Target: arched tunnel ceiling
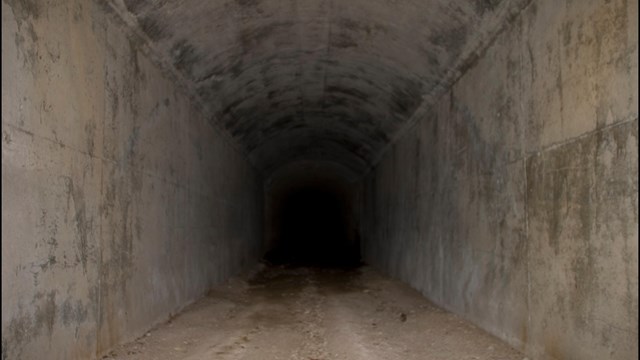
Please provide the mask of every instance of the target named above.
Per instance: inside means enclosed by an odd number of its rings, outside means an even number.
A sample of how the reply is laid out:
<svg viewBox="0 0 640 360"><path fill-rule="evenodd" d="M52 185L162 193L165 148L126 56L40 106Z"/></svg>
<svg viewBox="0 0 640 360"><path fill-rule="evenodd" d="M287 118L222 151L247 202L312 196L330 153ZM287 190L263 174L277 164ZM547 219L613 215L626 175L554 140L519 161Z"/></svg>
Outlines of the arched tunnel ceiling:
<svg viewBox="0 0 640 360"><path fill-rule="evenodd" d="M438 92L449 86L506 23L531 0L217 0L112 0L111 5L146 37L152 51L188 84L217 124L226 130L241 146L258 169L269 172L291 161L302 160L335 161L361 174L372 166L381 152L419 108L425 108Z"/></svg>

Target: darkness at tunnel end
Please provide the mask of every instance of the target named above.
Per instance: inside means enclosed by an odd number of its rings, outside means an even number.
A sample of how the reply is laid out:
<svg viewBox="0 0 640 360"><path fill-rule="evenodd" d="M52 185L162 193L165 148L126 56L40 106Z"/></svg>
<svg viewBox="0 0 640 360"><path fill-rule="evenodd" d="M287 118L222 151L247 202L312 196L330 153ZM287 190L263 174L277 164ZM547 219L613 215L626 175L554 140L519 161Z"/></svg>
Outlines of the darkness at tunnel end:
<svg viewBox="0 0 640 360"><path fill-rule="evenodd" d="M269 227L269 246L264 257L265 262L274 265L351 268L361 265L359 235L354 204L355 195L347 183L315 174L307 173L306 176L288 176L280 183L268 192L267 208Z"/></svg>

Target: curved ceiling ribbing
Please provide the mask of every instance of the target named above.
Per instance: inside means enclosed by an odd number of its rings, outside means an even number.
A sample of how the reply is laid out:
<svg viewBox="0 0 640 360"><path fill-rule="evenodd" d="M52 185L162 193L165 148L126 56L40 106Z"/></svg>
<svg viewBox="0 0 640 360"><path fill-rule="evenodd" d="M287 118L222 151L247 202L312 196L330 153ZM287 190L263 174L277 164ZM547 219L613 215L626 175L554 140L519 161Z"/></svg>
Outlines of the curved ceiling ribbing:
<svg viewBox="0 0 640 360"><path fill-rule="evenodd" d="M236 139L259 169L269 171L294 160L310 160L335 161L360 173L370 167L377 156L433 90L447 81L447 77L493 32L524 5L527 0L413 0L114 0L114 5L137 19L137 26L150 39L152 49L185 78L217 121Z"/></svg>

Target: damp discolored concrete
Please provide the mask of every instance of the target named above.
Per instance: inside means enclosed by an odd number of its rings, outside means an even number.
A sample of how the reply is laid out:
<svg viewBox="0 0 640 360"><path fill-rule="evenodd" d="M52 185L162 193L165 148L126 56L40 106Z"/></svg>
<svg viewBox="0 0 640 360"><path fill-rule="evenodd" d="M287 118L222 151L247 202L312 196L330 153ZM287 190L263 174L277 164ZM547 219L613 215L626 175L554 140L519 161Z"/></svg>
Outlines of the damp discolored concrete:
<svg viewBox="0 0 640 360"><path fill-rule="evenodd" d="M256 173L240 152L212 128L200 110L167 74L142 53L139 40L123 26L122 20L106 10L99 2L67 1L54 5L40 1L2 1L2 359L93 359L118 343L136 336L202 295L213 285L259 260L262 188ZM217 177L223 168L225 178Z"/></svg>
<svg viewBox="0 0 640 360"><path fill-rule="evenodd" d="M439 305L464 317L537 359L634 359L638 357L638 195L637 2L617 1L539 1L526 7L419 122L394 143L363 182L362 253L366 262L408 283Z"/></svg>
<svg viewBox="0 0 640 360"><path fill-rule="evenodd" d="M137 30L159 62L176 73L218 125L226 129L248 154L253 164L267 176L287 162L306 160L333 161L362 174L375 164L380 154L419 109L427 107L474 62L485 47L531 0L485 1L474 0L401 2L382 0L359 0L346 2L327 0L316 0L300 2L226 0L213 2L198 0L164 1L109 1L105 2L125 20L130 27Z"/></svg>

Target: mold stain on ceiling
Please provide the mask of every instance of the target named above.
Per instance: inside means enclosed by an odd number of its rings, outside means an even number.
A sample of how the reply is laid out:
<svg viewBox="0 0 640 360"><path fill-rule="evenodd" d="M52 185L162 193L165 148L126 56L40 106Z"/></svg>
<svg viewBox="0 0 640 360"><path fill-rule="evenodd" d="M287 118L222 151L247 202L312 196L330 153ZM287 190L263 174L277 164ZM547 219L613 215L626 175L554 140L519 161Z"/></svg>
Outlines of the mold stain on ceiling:
<svg viewBox="0 0 640 360"><path fill-rule="evenodd" d="M148 46L161 63L185 82L216 124L230 135L260 171L269 173L292 161L302 160L332 161L350 169L355 173L365 173L401 130L409 125L420 109L427 109L431 101L452 83L490 42L531 0L346 0L108 0L111 7L144 37Z"/></svg>

